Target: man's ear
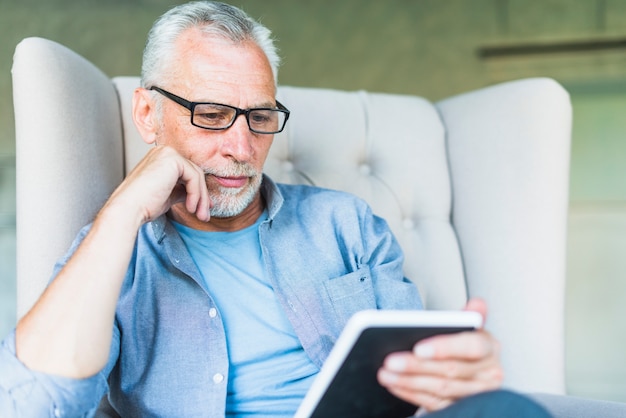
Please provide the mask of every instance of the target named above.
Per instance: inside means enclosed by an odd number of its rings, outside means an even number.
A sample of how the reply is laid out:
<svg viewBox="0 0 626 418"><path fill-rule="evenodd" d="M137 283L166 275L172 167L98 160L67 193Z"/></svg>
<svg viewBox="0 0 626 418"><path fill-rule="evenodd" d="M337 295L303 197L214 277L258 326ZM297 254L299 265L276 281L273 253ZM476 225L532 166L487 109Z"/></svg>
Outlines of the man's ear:
<svg viewBox="0 0 626 418"><path fill-rule="evenodd" d="M134 123L138 130L142 138L146 143L151 144L155 143L157 139L158 127L158 123L156 111L156 105L149 91L142 87L134 89L132 108L132 115Z"/></svg>

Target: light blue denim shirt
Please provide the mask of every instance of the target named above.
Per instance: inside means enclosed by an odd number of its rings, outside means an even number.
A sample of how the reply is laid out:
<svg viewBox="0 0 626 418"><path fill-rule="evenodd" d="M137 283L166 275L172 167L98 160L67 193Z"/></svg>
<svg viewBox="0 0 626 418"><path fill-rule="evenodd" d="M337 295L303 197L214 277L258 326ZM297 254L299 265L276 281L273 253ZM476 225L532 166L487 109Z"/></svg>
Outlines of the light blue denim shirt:
<svg viewBox="0 0 626 418"><path fill-rule="evenodd" d="M109 363L99 374L88 379L78 380L56 377L30 371L15 358L14 334L6 338L0 350L0 411L21 411L15 416L90 416L108 387L110 404L123 416L200 417L224 417L229 362L223 325L219 312L183 242L171 223L163 216L140 229L118 303ZM314 187L276 184L265 176L262 189L270 217L258 227L264 262L277 297L309 357L318 367L322 365L348 318L357 311L368 309L422 309L417 287L402 275L403 255L386 222L373 214L365 202L349 194ZM88 232L87 226L81 232L67 255L55 268L55 276Z"/></svg>

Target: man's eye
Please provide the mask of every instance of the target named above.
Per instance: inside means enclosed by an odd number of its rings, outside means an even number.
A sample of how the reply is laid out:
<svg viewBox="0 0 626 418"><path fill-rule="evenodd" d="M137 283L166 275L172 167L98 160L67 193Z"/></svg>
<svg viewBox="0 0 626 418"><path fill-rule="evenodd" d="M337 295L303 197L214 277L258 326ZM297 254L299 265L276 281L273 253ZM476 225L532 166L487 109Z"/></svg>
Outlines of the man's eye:
<svg viewBox="0 0 626 418"><path fill-rule="evenodd" d="M224 118L224 115L219 113L205 113L201 114L197 114L197 116L207 120L219 120Z"/></svg>
<svg viewBox="0 0 626 418"><path fill-rule="evenodd" d="M197 123L207 124L212 126L216 126L227 125L230 121L231 117L230 113L222 111L203 111L201 112L197 112L194 114L194 118Z"/></svg>
<svg viewBox="0 0 626 418"><path fill-rule="evenodd" d="M259 113L260 112L255 112L250 115L250 117L251 121L255 123L265 123L270 122L271 118L269 114Z"/></svg>

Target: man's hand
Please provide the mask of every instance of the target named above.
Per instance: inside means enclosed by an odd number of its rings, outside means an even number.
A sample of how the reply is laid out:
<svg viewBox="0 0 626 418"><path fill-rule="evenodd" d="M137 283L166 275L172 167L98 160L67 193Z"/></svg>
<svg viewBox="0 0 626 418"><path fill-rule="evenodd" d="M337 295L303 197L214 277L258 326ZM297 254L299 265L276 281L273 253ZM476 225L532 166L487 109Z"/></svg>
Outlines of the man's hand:
<svg viewBox="0 0 626 418"><path fill-rule="evenodd" d="M188 212L195 214L198 219L207 222L210 218L210 212L211 203L206 186L204 172L196 165L179 154L172 148L164 146L156 146L146 155L113 194L109 200L108 205L124 204L126 214L139 216L139 223L151 221L169 210L175 203L184 202Z"/></svg>
<svg viewBox="0 0 626 418"><path fill-rule="evenodd" d="M420 406L428 411L443 409L458 399L480 392L499 388L503 379L503 373L499 360L499 344L484 328L477 331L431 337L420 342L415 346L413 352L402 352L390 354L386 359L378 374L378 381L392 394L406 401ZM467 303L465 310L477 311L482 314L484 324L487 308L483 300L473 299Z"/></svg>

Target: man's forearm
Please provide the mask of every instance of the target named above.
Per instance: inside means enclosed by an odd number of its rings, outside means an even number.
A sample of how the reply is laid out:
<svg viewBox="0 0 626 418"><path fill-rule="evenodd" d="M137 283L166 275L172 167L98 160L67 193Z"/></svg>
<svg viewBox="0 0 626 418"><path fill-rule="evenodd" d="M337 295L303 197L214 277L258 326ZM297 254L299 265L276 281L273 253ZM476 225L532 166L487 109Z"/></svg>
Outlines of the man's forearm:
<svg viewBox="0 0 626 418"><path fill-rule="evenodd" d="M98 215L90 231L71 258L32 309L18 324L16 332L16 344L17 356L25 365L34 370L74 378L84 378L95 374L105 366L109 353L116 305L122 283L126 273L136 237L141 221L132 217L120 206L108 204Z"/></svg>

